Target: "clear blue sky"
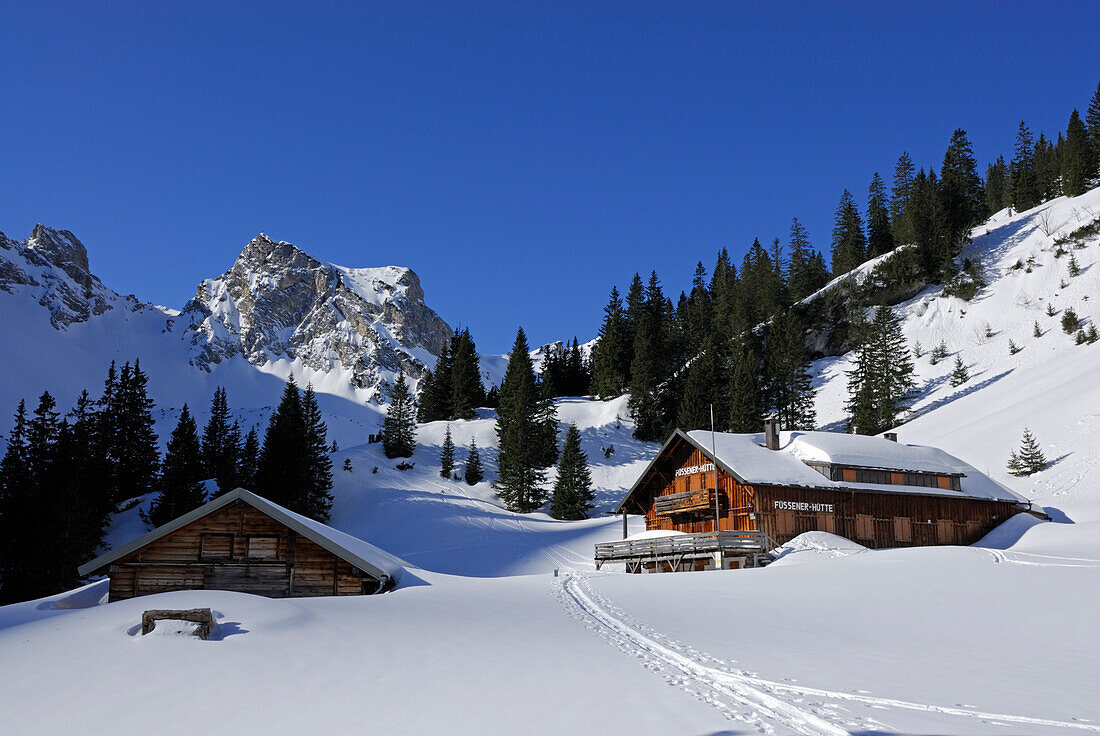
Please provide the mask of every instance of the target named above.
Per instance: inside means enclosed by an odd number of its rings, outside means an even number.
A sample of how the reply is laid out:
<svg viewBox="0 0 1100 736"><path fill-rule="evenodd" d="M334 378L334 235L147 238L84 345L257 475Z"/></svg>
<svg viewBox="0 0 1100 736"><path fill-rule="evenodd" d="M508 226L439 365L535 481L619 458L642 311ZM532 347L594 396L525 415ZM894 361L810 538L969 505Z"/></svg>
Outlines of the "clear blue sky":
<svg viewBox="0 0 1100 736"><path fill-rule="evenodd" d="M898 155L907 148L918 164L938 166L953 128L967 129L981 164L1011 149L1018 120L1057 136L1073 107L1085 108L1100 78L1100 2L1071 3L694 3L453 3L317 4L2 2L0 33L0 231L23 239L37 221L70 229L89 246L92 268L112 289L180 308L201 279L223 273L246 242L260 230L343 266L409 265L420 274L430 305L452 324L469 326L482 352L505 352L521 323L534 343L595 335L611 284L625 286L633 272L657 269L671 297L688 286L697 259L709 266L722 245L740 257L754 237L786 236L792 215L803 219L817 248L827 251L833 211L844 187L863 203L874 170L889 178Z"/></svg>

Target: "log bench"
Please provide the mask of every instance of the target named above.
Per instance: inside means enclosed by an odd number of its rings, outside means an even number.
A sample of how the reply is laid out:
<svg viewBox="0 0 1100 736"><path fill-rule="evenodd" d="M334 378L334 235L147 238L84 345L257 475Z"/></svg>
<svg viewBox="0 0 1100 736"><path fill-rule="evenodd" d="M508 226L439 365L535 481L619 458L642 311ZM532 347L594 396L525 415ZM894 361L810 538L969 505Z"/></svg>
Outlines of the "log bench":
<svg viewBox="0 0 1100 736"><path fill-rule="evenodd" d="M196 608L194 609L155 609L145 611L142 616L142 635L149 633L155 628L155 622L159 620L178 620L199 623L195 635L205 640L208 636L213 622L213 616L210 608Z"/></svg>

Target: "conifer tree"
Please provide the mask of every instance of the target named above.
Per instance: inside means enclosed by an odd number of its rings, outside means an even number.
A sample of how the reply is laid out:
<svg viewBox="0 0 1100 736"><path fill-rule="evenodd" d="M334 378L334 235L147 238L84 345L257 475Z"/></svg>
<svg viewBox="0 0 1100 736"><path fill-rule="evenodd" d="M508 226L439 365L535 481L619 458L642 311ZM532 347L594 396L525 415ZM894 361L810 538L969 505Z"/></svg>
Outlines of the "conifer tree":
<svg viewBox="0 0 1100 736"><path fill-rule="evenodd" d="M471 419L477 417L473 409L484 404L484 390L481 379L479 359L474 342L467 328L460 333L452 340L451 362L451 388L446 419Z"/></svg>
<svg viewBox="0 0 1100 736"><path fill-rule="evenodd" d="M890 202L890 219L893 230L895 244L908 244L916 242L908 213L908 207L911 196L916 169L908 152L903 152L896 164Z"/></svg>
<svg viewBox="0 0 1100 736"><path fill-rule="evenodd" d="M999 156L997 160L988 166L984 188L989 211L995 213L1012 205L1011 185L1008 167L1004 160L1003 156Z"/></svg>
<svg viewBox="0 0 1100 736"><path fill-rule="evenodd" d="M760 395L757 376L756 359L747 349L743 348L734 355L730 396L731 410L729 428L731 432L740 433L758 432L763 425L763 413L760 403Z"/></svg>
<svg viewBox="0 0 1100 736"><path fill-rule="evenodd" d="M955 129L940 168L940 196L947 238L953 244L965 238L972 227L985 218L987 213L982 184L970 142L964 129Z"/></svg>
<svg viewBox="0 0 1100 736"><path fill-rule="evenodd" d="M1097 86L1086 113L1085 124L1090 142L1091 154L1088 171L1086 178L1090 182L1100 175L1100 82Z"/></svg>
<svg viewBox="0 0 1100 736"><path fill-rule="evenodd" d="M287 382L279 404L271 416L266 431L256 471L255 492L273 502L302 514L305 507L306 489L310 486L309 461L305 439L306 431L300 393L292 375Z"/></svg>
<svg viewBox="0 0 1100 736"><path fill-rule="evenodd" d="M1077 196L1087 191L1092 170L1091 159L1092 155L1087 130L1075 108L1070 116L1061 157L1061 179L1062 193L1067 196Z"/></svg>
<svg viewBox="0 0 1100 736"><path fill-rule="evenodd" d="M969 375L968 370L962 361L961 356L957 356L950 378L950 385L955 388L969 380Z"/></svg>
<svg viewBox="0 0 1100 736"><path fill-rule="evenodd" d="M465 467L464 478L467 485L474 485L482 481L484 477L484 472L476 442L476 438L472 438L468 452Z"/></svg>
<svg viewBox="0 0 1100 736"><path fill-rule="evenodd" d="M551 504L551 514L554 518L564 520L576 520L585 519L592 508L595 495L591 487L591 476L587 462L587 457L581 448L581 436L575 424L570 424L567 430L557 471Z"/></svg>
<svg viewBox="0 0 1100 736"><path fill-rule="evenodd" d="M202 505L205 500L204 472L203 459L195 422L185 403L177 424L167 444L160 484L160 492L153 501L144 519L151 527L158 527Z"/></svg>
<svg viewBox="0 0 1100 736"><path fill-rule="evenodd" d="M710 427L711 406L715 406L720 410L726 403L721 393L725 383L722 374L720 361L712 342L708 339L702 350L693 360L687 371L684 393L680 405L676 421L676 426L687 431L698 429L706 429Z"/></svg>
<svg viewBox="0 0 1100 736"><path fill-rule="evenodd" d="M450 425L448 423L445 433L440 456L440 476L446 479L450 479L454 468L454 454L455 448L450 429Z"/></svg>
<svg viewBox="0 0 1100 736"><path fill-rule="evenodd" d="M781 427L788 430L813 430L815 422L814 392L809 371L809 358L805 349L804 330L795 314L788 310L777 315L770 325L764 355L766 381L764 387L767 410L779 418Z"/></svg>
<svg viewBox="0 0 1100 736"><path fill-rule="evenodd" d="M853 197L848 191L844 190L834 217L832 245L832 272L837 275L845 273L859 266L866 258L866 238L863 231L863 224Z"/></svg>
<svg viewBox="0 0 1100 736"><path fill-rule="evenodd" d="M1049 200L1061 192L1058 185L1060 173L1058 156L1053 146L1041 132L1035 144L1033 155L1033 163L1032 167L1037 195L1037 203Z"/></svg>
<svg viewBox="0 0 1100 736"><path fill-rule="evenodd" d="M1010 169L1014 207L1019 211L1028 209L1039 203L1040 197L1034 170L1034 142L1030 130L1022 120L1019 125L1015 146L1015 150Z"/></svg>
<svg viewBox="0 0 1100 736"><path fill-rule="evenodd" d="M789 245L788 290L792 301L796 302L817 291L828 282L829 276L821 256L812 247L806 230L797 218L793 218L791 227Z"/></svg>
<svg viewBox="0 0 1100 736"><path fill-rule="evenodd" d="M107 399L108 408L103 412L105 434L109 439L108 453L112 462L116 501L127 500L153 491L156 487L160 457L152 412L155 405L147 392L147 378L136 360L132 368L127 362L120 371L117 383L112 389L113 396Z"/></svg>
<svg viewBox="0 0 1100 736"><path fill-rule="evenodd" d="M662 391L662 380L665 376L668 356L669 311L657 275L653 271L646 292L646 300L635 331L634 358L631 367L630 396L628 406L635 423L634 436L644 441L657 441L664 438L668 393Z"/></svg>
<svg viewBox="0 0 1100 736"><path fill-rule="evenodd" d="M517 334L501 386L496 432L499 444L498 467L498 481L493 485L509 510L527 514L543 505L546 497L544 466L540 464L543 442L544 427L540 424L538 391L525 334L520 327Z"/></svg>
<svg viewBox="0 0 1100 736"><path fill-rule="evenodd" d="M30 466L29 427L25 403L21 400L16 411L12 428L7 437L7 446L0 464L0 604L7 604L32 597L36 589L36 555L39 536L36 521L42 517L34 508L35 496L34 475Z"/></svg>
<svg viewBox="0 0 1100 736"><path fill-rule="evenodd" d="M899 320L887 306L881 306L876 310L873 321L862 331L856 353L855 366L849 373L849 396L848 409L854 431L860 434L877 434L895 425L899 417L911 404L915 387L911 354L901 329Z"/></svg>
<svg viewBox="0 0 1100 736"><path fill-rule="evenodd" d="M237 471L237 483L242 487L249 490L256 490L256 480L260 454L260 445L255 426L249 430L244 440L241 451Z"/></svg>
<svg viewBox="0 0 1100 736"><path fill-rule="evenodd" d="M450 412L450 405L452 394L452 374L453 360L451 352L451 342L444 344L433 371L429 372L421 382L417 420L422 423L447 419Z"/></svg>
<svg viewBox="0 0 1100 736"><path fill-rule="evenodd" d="M878 172L875 172L869 189L867 215L868 223L868 256L875 257L892 251L894 247L894 239L889 217L887 197L884 183Z"/></svg>
<svg viewBox="0 0 1100 736"><path fill-rule="evenodd" d="M1027 476L1043 470L1048 464L1039 444L1025 425L1022 443L1019 453L1012 451L1008 463L1008 468L1010 473L1017 476Z"/></svg>
<svg viewBox="0 0 1100 736"><path fill-rule="evenodd" d="M333 485L333 464L328 451L327 429L312 386L307 384L302 400L304 439L308 478L304 501L301 508L295 510L310 518L325 523L329 520L333 498L331 492Z"/></svg>
<svg viewBox="0 0 1100 736"><path fill-rule="evenodd" d="M218 386L215 391L211 405L210 417L204 429L201 443L205 477L216 479L219 495L235 488L238 484L236 474L240 449L239 427L231 421L225 388Z"/></svg>
<svg viewBox="0 0 1100 736"><path fill-rule="evenodd" d="M921 169L914 179L907 215L913 236L913 241L917 246L917 256L922 272L929 278L942 277L953 270L954 245L946 226L947 220L944 214L937 177L933 171L926 173Z"/></svg>
<svg viewBox="0 0 1100 736"><path fill-rule="evenodd" d="M411 457L415 448L415 410L412 397L402 372L390 392L391 402L383 423L382 434L383 451L387 458Z"/></svg>

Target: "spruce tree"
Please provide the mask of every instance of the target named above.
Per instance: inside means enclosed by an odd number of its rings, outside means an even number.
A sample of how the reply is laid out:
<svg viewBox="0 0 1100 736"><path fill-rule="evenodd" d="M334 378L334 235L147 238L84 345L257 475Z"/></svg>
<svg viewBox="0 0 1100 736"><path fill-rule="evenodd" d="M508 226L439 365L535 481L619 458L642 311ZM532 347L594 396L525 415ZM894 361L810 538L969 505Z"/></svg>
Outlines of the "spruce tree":
<svg viewBox="0 0 1100 736"><path fill-rule="evenodd" d="M467 455L464 474L464 478L467 485L474 485L482 481L484 477L484 472L476 442L476 438L472 438Z"/></svg>
<svg viewBox="0 0 1100 736"><path fill-rule="evenodd" d="M306 491L311 483L308 452L306 445L306 433L300 393L292 375L286 383L279 405L270 417L256 471L255 492L273 502L301 514L305 506Z"/></svg>
<svg viewBox="0 0 1100 736"><path fill-rule="evenodd" d="M1016 141L1014 156L1011 163L1010 172L1014 207L1019 211L1029 209L1039 203L1040 197L1034 170L1034 143L1030 130L1022 120L1019 125Z"/></svg>
<svg viewBox="0 0 1100 736"><path fill-rule="evenodd" d="M1053 145L1044 136L1041 132L1035 144L1033 155L1033 163L1032 167L1037 195L1036 203L1046 201L1058 195L1060 191L1058 184L1060 173L1058 157Z"/></svg>
<svg viewBox="0 0 1100 736"><path fill-rule="evenodd" d="M144 519L151 527L158 527L202 505L205 500L204 472L203 459L195 422L185 403L177 424L167 444L160 484L160 492L153 501Z"/></svg>
<svg viewBox="0 0 1100 736"><path fill-rule="evenodd" d="M821 255L813 249L806 230L797 218L793 218L791 227L789 245L788 290L792 301L797 302L815 292L825 285L830 278Z"/></svg>
<svg viewBox="0 0 1100 736"><path fill-rule="evenodd" d="M866 258L866 239L863 229L863 224L853 197L848 191L844 189L834 217L832 245L832 272L837 275L845 273L859 266Z"/></svg>
<svg viewBox="0 0 1100 736"><path fill-rule="evenodd" d="M1025 427L1020 452L1012 451L1008 463L1008 468L1010 473L1017 476L1029 476L1044 469L1048 463L1039 445L1027 427Z"/></svg>
<svg viewBox="0 0 1100 736"><path fill-rule="evenodd" d="M991 213L995 213L1012 205L1011 185L1008 167L1004 160L1003 156L999 156L997 160L988 165L984 189L988 208Z"/></svg>
<svg viewBox="0 0 1100 736"><path fill-rule="evenodd" d="M809 371L809 358L805 347L804 330L796 315L789 310L777 315L770 325L765 348L764 359L766 380L763 386L767 411L775 415L780 421L780 426L788 430L812 430L815 424L814 391Z"/></svg>
<svg viewBox="0 0 1100 736"><path fill-rule="evenodd" d="M20 401L7 440L7 446L0 464L0 604L7 604L33 597L39 584L36 576L38 547L41 536L38 523L42 518L41 510L35 509L36 491L33 472L30 464L29 425L24 401Z"/></svg>
<svg viewBox="0 0 1100 736"><path fill-rule="evenodd" d="M887 306L881 306L876 310L873 321L862 331L856 353L855 366L848 374L849 401L847 406L854 431L860 434L877 434L895 425L901 414L908 409L914 397L913 367L908 346L902 333L899 320Z"/></svg>
<svg viewBox="0 0 1100 736"><path fill-rule="evenodd" d="M310 518L325 523L329 520L333 498L331 492L333 485L332 461L329 455L329 444L327 438L327 429L312 386L307 384L302 400L303 426L308 479L308 484L305 488L305 498L301 508L295 510Z"/></svg>
<svg viewBox="0 0 1100 736"><path fill-rule="evenodd" d="M940 170L940 196L947 238L953 245L964 239L971 228L985 218L987 213L982 183L977 171L977 166L967 134L963 129L955 129Z"/></svg>
<svg viewBox="0 0 1100 736"><path fill-rule="evenodd" d="M756 359L748 349L742 348L734 355L730 395L730 413L729 428L732 433L751 433L760 431L763 425L763 412L760 401L759 383L757 377Z"/></svg>
<svg viewBox="0 0 1100 736"><path fill-rule="evenodd" d="M452 340L451 363L451 389L446 419L472 419L477 416L473 409L484 404L484 390L481 379L479 359L474 342L467 328L460 333Z"/></svg>
<svg viewBox="0 0 1100 736"><path fill-rule="evenodd" d="M387 458L411 457L415 448L415 410L412 397L402 372L391 390L391 401L383 423L382 434L383 451Z"/></svg>
<svg viewBox="0 0 1100 736"><path fill-rule="evenodd" d="M915 242L915 239L908 211L916 169L908 152L903 152L896 164L890 202L890 219L893 230L895 244L909 244Z"/></svg>
<svg viewBox="0 0 1100 736"><path fill-rule="evenodd" d="M679 408L676 421L676 426L687 431L698 429L706 429L710 427L711 406L715 406L719 411L726 403L721 393L725 383L722 373L719 357L711 341L707 340L702 350L693 360L687 371L684 393Z"/></svg>
<svg viewBox="0 0 1100 736"><path fill-rule="evenodd" d="M950 385L955 388L969 380L969 374L965 364L961 361L961 356L957 356L953 369L950 375Z"/></svg>
<svg viewBox="0 0 1100 736"><path fill-rule="evenodd" d="M112 475L115 483L114 500L122 501L152 492L156 487L160 458L152 411L156 404L147 395L147 379L138 361L132 367L126 362L114 382L109 374L104 397L100 399L104 435L108 441L107 451L112 465Z"/></svg>
<svg viewBox="0 0 1100 736"><path fill-rule="evenodd" d="M1075 108L1070 117L1061 158L1061 179L1062 193L1067 196L1078 196L1088 190L1089 179L1092 174L1090 143L1085 125L1081 120L1078 112Z"/></svg>
<svg viewBox="0 0 1100 736"><path fill-rule="evenodd" d="M237 470L237 481L240 486L248 490L255 490L257 473L260 455L260 445L255 426L249 430L244 440L239 458Z"/></svg>
<svg viewBox="0 0 1100 736"><path fill-rule="evenodd" d="M421 382L417 420L422 423L441 420L449 418L452 394L452 375L453 361L450 341L444 345L433 370L427 374Z"/></svg>
<svg viewBox="0 0 1100 736"><path fill-rule="evenodd" d="M455 448L451 432L450 426L448 423L445 433L440 456L440 476L446 479L450 479L455 466L454 457Z"/></svg>
<svg viewBox="0 0 1100 736"><path fill-rule="evenodd" d="M510 510L521 513L528 513L537 509L544 503L546 496L544 467L540 462L544 439L544 428L539 421L539 395L524 331L519 327L501 386L496 430L499 444L498 467L498 479L494 486L501 499Z"/></svg>
<svg viewBox="0 0 1100 736"><path fill-rule="evenodd" d="M646 300L635 330L634 357L631 366L630 396L628 406L635 423L634 437L644 441L660 441L665 434L667 417L666 403L669 399L668 393L662 391L668 356L669 315L666 301L655 272L652 272L646 292Z"/></svg>
<svg viewBox="0 0 1100 736"><path fill-rule="evenodd" d="M875 172L869 189L867 213L868 225L868 256L873 257L885 254L893 250L894 246L894 238L889 216L887 197L884 183L878 172Z"/></svg>
<svg viewBox="0 0 1100 736"><path fill-rule="evenodd" d="M236 474L240 449L239 427L232 423L225 388L219 386L215 390L211 404L210 417L204 429L201 443L205 477L216 479L219 495L235 488L238 484Z"/></svg>
<svg viewBox="0 0 1100 736"><path fill-rule="evenodd" d="M1091 183L1100 173L1100 82L1097 86L1086 113L1085 123L1090 143L1091 155L1086 179Z"/></svg>
<svg viewBox="0 0 1100 736"><path fill-rule="evenodd" d="M591 487L591 476L587 462L587 457L581 448L581 436L575 424L570 424L567 430L557 471L551 504L551 514L554 518L564 520L576 520L585 519L592 508L595 495Z"/></svg>

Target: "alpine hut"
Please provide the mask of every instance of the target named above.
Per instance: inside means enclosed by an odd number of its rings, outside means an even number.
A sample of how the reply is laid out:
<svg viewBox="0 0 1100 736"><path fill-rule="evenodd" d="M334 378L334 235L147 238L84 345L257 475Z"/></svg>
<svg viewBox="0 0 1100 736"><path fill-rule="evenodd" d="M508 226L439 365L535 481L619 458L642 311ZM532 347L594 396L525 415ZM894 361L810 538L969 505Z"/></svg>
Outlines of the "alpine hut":
<svg viewBox="0 0 1100 736"><path fill-rule="evenodd" d="M596 566L612 561L625 562L631 572L743 567L767 564L769 550L806 531L832 532L871 548L972 543L1010 517L1023 511L1043 515L1041 509L1032 510L1031 502L957 458L935 447L899 443L894 433L880 437L824 432L780 432L777 423L769 419L763 434L738 434L675 430L615 510L625 514L644 514L647 533L638 538L596 545Z"/></svg>
<svg viewBox="0 0 1100 736"><path fill-rule="evenodd" d="M287 509L239 487L79 567L79 575L108 574L110 601L181 589L211 589L235 591L273 597L288 597L373 594L390 590L399 580L403 567L400 560L369 543Z"/></svg>

